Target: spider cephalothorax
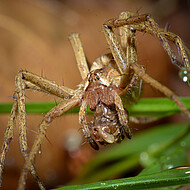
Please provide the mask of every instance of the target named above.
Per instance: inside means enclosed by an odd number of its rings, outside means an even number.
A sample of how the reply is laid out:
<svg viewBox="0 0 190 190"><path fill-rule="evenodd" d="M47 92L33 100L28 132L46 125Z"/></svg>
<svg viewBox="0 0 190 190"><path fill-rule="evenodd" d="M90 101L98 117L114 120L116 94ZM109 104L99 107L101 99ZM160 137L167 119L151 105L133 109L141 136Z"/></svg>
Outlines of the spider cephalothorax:
<svg viewBox="0 0 190 190"><path fill-rule="evenodd" d="M28 171L30 171L41 189L45 188L37 174L34 165L34 160L36 155L39 150L45 136L48 128L53 120L76 106L81 105L79 113L79 120L85 140L95 149L99 149L98 143L102 145L120 142L124 137L124 133L130 139L132 135L128 124L130 119L126 110L127 106L137 101L141 93L142 80L147 83L164 94L164 95L173 100L183 113L190 119L190 113L175 93L148 75L142 66L138 64L136 45L136 31L145 32L155 35L161 41L162 45L169 56L173 64L177 65L181 69L189 72L190 68L187 49L180 37L159 27L149 14L140 15L128 12L121 12L119 19L111 19L103 24L102 28L109 46L111 53L99 57L89 68L78 33L74 33L70 35L69 39L74 50L78 68L82 77L82 81L76 90L71 89L67 87L58 85L44 78L27 71L19 71L15 79L15 87L14 100L8 124L5 133L4 142L2 146L0 157L0 182L1 184L2 175L5 162L5 158L11 141L13 137L13 131L16 122L16 118L18 117L20 149L25 160L25 163L19 181L18 189L23 190L25 186ZM32 147L29 153L28 148L26 134L25 89L31 89L51 94L63 99L63 101L50 110L41 121L37 135ZM182 63L180 63L169 45L168 40L176 44ZM94 113L92 121L86 121L86 109L88 105ZM130 121L140 123L152 120L134 118ZM120 42L116 35L113 30L118 28L119 32Z"/></svg>

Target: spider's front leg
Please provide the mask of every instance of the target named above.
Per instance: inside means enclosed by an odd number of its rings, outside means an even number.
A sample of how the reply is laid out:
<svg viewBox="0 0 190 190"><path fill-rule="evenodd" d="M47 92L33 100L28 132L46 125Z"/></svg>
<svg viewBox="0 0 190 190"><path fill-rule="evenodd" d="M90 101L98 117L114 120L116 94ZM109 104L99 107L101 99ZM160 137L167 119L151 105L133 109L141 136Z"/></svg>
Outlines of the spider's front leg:
<svg viewBox="0 0 190 190"><path fill-rule="evenodd" d="M113 28L122 27L120 26L130 25L132 26L141 23L149 21L152 25L152 27L156 27L156 23L150 19L150 15L144 14L146 15L141 15L139 16L126 19L111 19L103 25L103 29L105 36L110 48L117 65L121 73L122 74L126 73L130 73L130 69L132 68L135 72L138 77L142 79L146 82L152 86L157 89L169 98L173 100L185 115L189 118L190 118L190 113L188 110L180 100L176 94L160 83L152 78L147 74L145 72L136 62L132 62L128 64L126 58L125 54L116 36L113 31ZM173 52L169 46L168 48L168 43L166 39L161 35L159 29L154 28L155 35L156 34L162 42L165 49L169 55L171 59L172 60L177 61L177 60ZM187 67L189 66L189 62L187 62ZM185 57L184 59L188 61ZM127 83L126 86L128 85Z"/></svg>
<svg viewBox="0 0 190 190"><path fill-rule="evenodd" d="M154 35L161 41L162 45L169 56L171 60L172 63L176 65L181 69L186 68L189 72L190 68L190 62L188 56L189 55L190 55L189 51L180 37L176 35L161 28L159 28L157 24L151 16L150 14L145 14L139 15L128 12L123 12L130 15L132 15L131 16L127 18L111 19L107 21L104 25L104 27L107 27L111 29L116 28L118 28L126 25L138 31L151 34ZM171 47L168 42L168 40L174 43L175 43L176 46L178 50L179 55L181 56L182 62L182 63L179 62Z"/></svg>

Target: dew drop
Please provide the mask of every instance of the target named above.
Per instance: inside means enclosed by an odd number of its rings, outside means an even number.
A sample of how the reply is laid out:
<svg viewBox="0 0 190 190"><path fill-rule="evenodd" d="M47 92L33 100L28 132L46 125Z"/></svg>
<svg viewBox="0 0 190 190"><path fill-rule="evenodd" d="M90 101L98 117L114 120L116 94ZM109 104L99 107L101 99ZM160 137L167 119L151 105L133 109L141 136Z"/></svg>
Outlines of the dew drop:
<svg viewBox="0 0 190 190"><path fill-rule="evenodd" d="M188 78L187 76L184 76L182 80L185 82L187 82Z"/></svg>
<svg viewBox="0 0 190 190"><path fill-rule="evenodd" d="M119 185L113 185L111 186L115 189L117 189Z"/></svg>
<svg viewBox="0 0 190 190"><path fill-rule="evenodd" d="M175 167L171 164L170 164L166 167L169 169L171 169Z"/></svg>
<svg viewBox="0 0 190 190"><path fill-rule="evenodd" d="M188 82L188 83L190 87L190 69L186 68L182 68L179 72L179 76L183 81L184 82Z"/></svg>

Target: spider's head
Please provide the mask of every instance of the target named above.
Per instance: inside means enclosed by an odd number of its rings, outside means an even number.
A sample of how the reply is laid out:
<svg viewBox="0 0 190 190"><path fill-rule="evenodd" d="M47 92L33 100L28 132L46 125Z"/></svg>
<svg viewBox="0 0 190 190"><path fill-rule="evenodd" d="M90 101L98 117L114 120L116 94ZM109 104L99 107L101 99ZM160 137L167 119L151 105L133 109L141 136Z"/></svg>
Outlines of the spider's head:
<svg viewBox="0 0 190 190"><path fill-rule="evenodd" d="M88 83L89 85L93 83L93 84L96 83L99 85L109 86L110 84L110 82L107 77L107 69L103 68L99 68L101 69L96 69L90 72L87 77L88 79Z"/></svg>
<svg viewBox="0 0 190 190"><path fill-rule="evenodd" d="M105 68L100 68L102 69L96 69L90 72L87 77L88 77L88 82L96 82L101 80L101 74L103 73L104 69Z"/></svg>

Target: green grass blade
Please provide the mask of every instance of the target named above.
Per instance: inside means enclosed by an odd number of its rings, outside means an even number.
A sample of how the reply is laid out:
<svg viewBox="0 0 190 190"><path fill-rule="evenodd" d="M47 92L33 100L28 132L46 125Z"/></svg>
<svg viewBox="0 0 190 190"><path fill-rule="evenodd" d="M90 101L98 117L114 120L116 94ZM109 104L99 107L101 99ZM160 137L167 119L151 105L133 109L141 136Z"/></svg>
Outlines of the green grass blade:
<svg viewBox="0 0 190 190"><path fill-rule="evenodd" d="M77 184L93 182L99 180L103 180L112 178L124 173L128 172L136 167L142 166L146 167L152 163L156 160L158 163L158 160L162 155L164 151L176 144L180 144L182 140L186 147L182 147L185 148L190 147L190 142L188 142L190 137L189 130L189 124L171 124L167 125L164 125L149 129L142 133L136 135L131 141L127 140L120 144L112 145L110 149L96 155L85 167L78 178L73 182ZM179 166L178 163L170 160L171 164L175 166L173 167ZM161 165L170 165L167 163L162 161ZM187 163L185 159L185 161L181 162L182 164ZM170 152L166 155L171 155L172 153ZM110 162L113 164L108 165ZM157 173L160 170L156 170ZM173 155L173 159L175 158ZM175 152L175 150L172 151Z"/></svg>
<svg viewBox="0 0 190 190"><path fill-rule="evenodd" d="M150 175L144 176L140 176L129 178L128 178L113 180L102 182L93 183L81 185L66 186L61 188L56 189L58 190L68 190L66 189L73 190L108 190L112 189L123 190L128 189L126 190L148 189L165 187L185 184L189 184L190 182L190 169L188 168L186 169L176 169L160 172Z"/></svg>
<svg viewBox="0 0 190 190"><path fill-rule="evenodd" d="M131 116L153 116L160 117L171 114L180 112L179 108L176 105L172 100L165 98L144 98L139 100L136 104L130 107L126 108L130 113ZM54 102L29 102L27 103L26 104L26 112L29 114L34 114L45 113L47 112L57 104ZM12 105L12 103L1 103L0 106L0 114L3 114L10 113ZM183 97L181 99L185 106L190 110L190 97ZM66 113L78 113L79 111L79 107L77 107ZM88 109L87 112L89 113L93 113Z"/></svg>

